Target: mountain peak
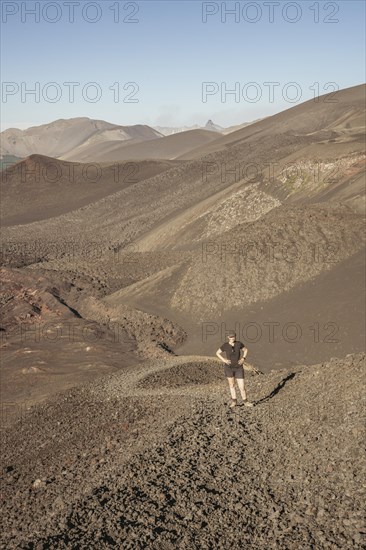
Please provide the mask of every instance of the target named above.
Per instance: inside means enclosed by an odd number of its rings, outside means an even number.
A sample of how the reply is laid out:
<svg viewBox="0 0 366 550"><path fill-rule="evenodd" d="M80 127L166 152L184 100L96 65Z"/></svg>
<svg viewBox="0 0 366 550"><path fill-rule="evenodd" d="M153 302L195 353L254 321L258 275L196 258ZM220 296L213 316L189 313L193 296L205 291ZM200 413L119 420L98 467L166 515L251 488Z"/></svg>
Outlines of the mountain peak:
<svg viewBox="0 0 366 550"><path fill-rule="evenodd" d="M209 119L206 124L205 127L205 129L212 131L220 132L224 129L223 128L215 124L214 123L211 119Z"/></svg>

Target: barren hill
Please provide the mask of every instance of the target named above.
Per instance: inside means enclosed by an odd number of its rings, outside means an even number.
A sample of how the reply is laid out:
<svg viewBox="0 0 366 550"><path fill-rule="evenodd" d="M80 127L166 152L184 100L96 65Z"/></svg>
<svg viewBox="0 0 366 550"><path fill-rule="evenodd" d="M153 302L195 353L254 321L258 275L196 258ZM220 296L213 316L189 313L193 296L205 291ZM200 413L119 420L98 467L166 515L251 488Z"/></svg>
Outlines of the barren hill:
<svg viewBox="0 0 366 550"><path fill-rule="evenodd" d="M201 157L210 153L242 144L246 142L256 142L261 138L271 135L289 133L294 136L303 135L314 135L318 132L328 131L330 137L336 141L340 141L357 138L364 140L365 112L365 84L322 95L263 119L219 138L214 142L196 150L194 157L190 154L189 159ZM184 154L180 158L185 159ZM335 133L330 134L331 130Z"/></svg>
<svg viewBox="0 0 366 550"><path fill-rule="evenodd" d="M217 139L218 133L203 129L197 129L178 133L157 139L144 141L132 140L127 142L115 141L109 141L98 143L86 144L71 151L66 154L62 158L66 160L86 162L97 161L97 162L150 159L174 159L183 155L187 158L190 158L190 152Z"/></svg>
<svg viewBox="0 0 366 550"><path fill-rule="evenodd" d="M4 265L10 265L7 249L14 242L43 244L43 251L27 269L55 272L67 278L89 277L97 283L95 302L82 302L82 316L94 320L113 318L122 323L137 308L140 315L154 315L173 320L190 336L205 323L219 325L224 321L247 319L250 308L285 324L294 320L283 316L283 305L290 292L299 292L299 305L305 301L300 295L303 285L318 285L328 273L334 285L338 274L348 274L344 286L354 286L355 292L349 295L351 310L358 305L363 292L361 280L354 274L362 268L358 255L364 246L363 235L365 193L362 185L365 159L361 108L365 86L358 86L303 104L263 120L218 140L236 138L216 152L194 160L182 162L161 173L128 186L82 207L49 219L3 229ZM326 295L319 310L314 299L310 313L301 308L297 320L301 327L317 322L324 326L338 313L336 304L328 304ZM356 329L348 317L341 326L345 334L352 334L352 338L344 337L334 346L339 354L364 350L362 331ZM275 361L278 367L289 362L289 349L299 357L304 349L301 341L290 347L285 342ZM324 353L331 353L332 346L313 347L312 361L324 360ZM271 342L265 342L261 361L268 361L271 356ZM163 343L159 338L150 338L156 348ZM215 353L218 342L213 343L208 353ZM75 252L71 258L67 251L71 243ZM342 271L343 262L349 262L349 270ZM13 266L17 265L17 253L13 251ZM189 352L189 337L183 348ZM197 340L192 339L192 345L197 351ZM28 265L19 257L19 265ZM162 138L148 144L158 143L167 138ZM337 98L336 104L327 100ZM91 255L91 248L98 251Z"/></svg>
<svg viewBox="0 0 366 550"><path fill-rule="evenodd" d="M115 140L146 140L155 139L162 136L159 132L145 125L122 126L99 120L93 120L86 117L69 119L61 119L51 123L22 130L12 128L0 133L0 153L4 155L9 154L23 158L33 154L39 154L54 157L58 157L84 144Z"/></svg>
<svg viewBox="0 0 366 550"><path fill-rule="evenodd" d="M143 180L165 171L176 165L179 165L179 161L145 161L117 163L85 163L67 162L41 155L31 155L30 157L13 165L2 172L0 185L2 213L1 217L3 226L8 225L24 224L60 215L89 204Z"/></svg>

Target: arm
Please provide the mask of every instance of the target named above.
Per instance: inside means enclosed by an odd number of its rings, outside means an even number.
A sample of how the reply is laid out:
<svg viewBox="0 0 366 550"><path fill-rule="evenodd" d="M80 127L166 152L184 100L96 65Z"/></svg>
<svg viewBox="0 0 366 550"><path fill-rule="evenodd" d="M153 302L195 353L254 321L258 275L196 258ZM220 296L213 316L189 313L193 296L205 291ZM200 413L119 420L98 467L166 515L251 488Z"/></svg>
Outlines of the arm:
<svg viewBox="0 0 366 550"><path fill-rule="evenodd" d="M230 362L230 361L223 357L222 354L221 348L219 348L216 353L216 356L225 364L229 364Z"/></svg>
<svg viewBox="0 0 366 550"><path fill-rule="evenodd" d="M247 355L248 351L248 350L245 346L240 350L241 356L239 360L239 363L243 365Z"/></svg>
<svg viewBox="0 0 366 550"><path fill-rule="evenodd" d="M245 370L248 370L253 372L257 374L258 375L263 373L257 369L252 365L248 363L245 364L245 367L244 365L246 358L247 352L248 354L248 349L244 346L240 351L242 352L242 356L240 360L239 358L239 364L243 365Z"/></svg>

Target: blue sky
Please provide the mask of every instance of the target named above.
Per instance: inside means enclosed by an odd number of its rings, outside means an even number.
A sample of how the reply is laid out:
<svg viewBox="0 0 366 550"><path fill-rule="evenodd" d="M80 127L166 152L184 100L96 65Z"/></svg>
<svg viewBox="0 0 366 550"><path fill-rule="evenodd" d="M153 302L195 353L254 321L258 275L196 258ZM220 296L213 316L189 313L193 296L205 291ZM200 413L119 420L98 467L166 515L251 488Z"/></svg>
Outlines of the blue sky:
<svg viewBox="0 0 366 550"><path fill-rule="evenodd" d="M158 1L128 2L112 0L90 2L86 0L71 1L7 2L2 0L1 111L2 127L25 127L46 123L56 119L86 116L121 124L141 124L175 126L203 124L210 118L222 126L237 124L281 111L317 95L365 82L365 5L363 1L304 1L244 2ZM74 21L70 22L72 7L74 11ZM205 89L210 92L204 98L202 93ZM36 90L35 94L26 93L32 89ZM234 89L236 94L224 93ZM34 10L40 21L35 20Z"/></svg>

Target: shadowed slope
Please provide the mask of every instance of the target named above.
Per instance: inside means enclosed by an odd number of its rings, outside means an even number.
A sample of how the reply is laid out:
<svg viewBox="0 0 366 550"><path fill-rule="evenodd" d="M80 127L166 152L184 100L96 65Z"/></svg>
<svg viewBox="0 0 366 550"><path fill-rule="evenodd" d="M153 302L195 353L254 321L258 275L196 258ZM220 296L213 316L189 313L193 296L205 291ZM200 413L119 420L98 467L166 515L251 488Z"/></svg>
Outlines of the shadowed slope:
<svg viewBox="0 0 366 550"><path fill-rule="evenodd" d="M2 226L24 224L60 215L95 202L122 189L128 188L137 182L150 178L178 164L172 161L145 161L104 164L91 163L87 164L73 163L39 155L33 155L28 158L13 165L1 173L1 190Z"/></svg>

